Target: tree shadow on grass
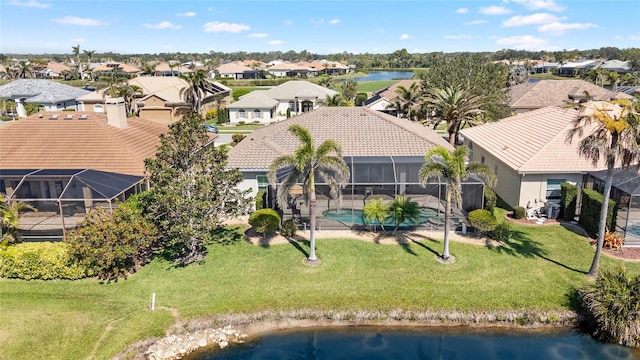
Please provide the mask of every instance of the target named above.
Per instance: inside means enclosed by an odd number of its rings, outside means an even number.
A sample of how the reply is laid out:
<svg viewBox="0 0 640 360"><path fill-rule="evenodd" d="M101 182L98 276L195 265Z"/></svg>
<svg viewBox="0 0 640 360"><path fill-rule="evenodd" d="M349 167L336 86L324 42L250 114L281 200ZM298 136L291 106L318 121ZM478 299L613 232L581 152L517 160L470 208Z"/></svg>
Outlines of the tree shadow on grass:
<svg viewBox="0 0 640 360"><path fill-rule="evenodd" d="M287 239L290 245L291 245L304 255L305 259L309 257L309 253L301 246L301 243L305 245L308 249L310 246L310 241L297 236L293 238L291 238L287 237Z"/></svg>
<svg viewBox="0 0 640 360"><path fill-rule="evenodd" d="M405 238L415 244L432 253L437 256L441 256L436 250L425 244L428 241L432 243L436 243L439 241L431 237L416 233L406 233Z"/></svg>
<svg viewBox="0 0 640 360"><path fill-rule="evenodd" d="M548 257L548 253L540 242L534 240L521 231L515 230L511 230L511 236L508 241L502 242L500 246L488 246L489 249L496 252L513 256L521 256L527 258L533 258L537 257L545 260L571 271L586 274L585 271L576 269Z"/></svg>

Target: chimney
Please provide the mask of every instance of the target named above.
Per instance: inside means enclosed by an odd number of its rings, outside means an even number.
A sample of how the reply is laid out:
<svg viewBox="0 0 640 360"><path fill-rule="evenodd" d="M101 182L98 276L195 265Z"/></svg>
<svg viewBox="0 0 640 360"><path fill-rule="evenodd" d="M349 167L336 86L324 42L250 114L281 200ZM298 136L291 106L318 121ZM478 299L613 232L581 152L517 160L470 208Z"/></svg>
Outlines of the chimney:
<svg viewBox="0 0 640 360"><path fill-rule="evenodd" d="M113 126L117 128L127 128L127 116L125 108L125 102L123 97L119 97L117 98L107 98L106 102L107 124Z"/></svg>

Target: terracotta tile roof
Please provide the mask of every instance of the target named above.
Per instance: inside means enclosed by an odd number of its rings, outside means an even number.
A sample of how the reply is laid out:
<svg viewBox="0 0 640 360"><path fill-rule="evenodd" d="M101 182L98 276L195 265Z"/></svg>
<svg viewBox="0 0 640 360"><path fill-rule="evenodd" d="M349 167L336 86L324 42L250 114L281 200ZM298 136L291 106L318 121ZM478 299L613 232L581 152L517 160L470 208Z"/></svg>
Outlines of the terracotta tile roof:
<svg viewBox="0 0 640 360"><path fill-rule="evenodd" d="M626 98L630 98L629 95L619 92L614 92L583 80L573 80L542 80L520 84L509 88L511 99L509 105L513 110L524 109L535 109L547 106L562 106L568 101L570 101L569 95L583 96L586 91L595 100L600 100L607 101L613 99Z"/></svg>
<svg viewBox="0 0 640 360"><path fill-rule="evenodd" d="M140 118L129 118L127 128L116 128L107 124L106 114L90 112L45 112L41 118L36 114L0 127L0 169L80 169L84 168L131 175L144 175L144 158L155 156L160 134L168 132L167 126ZM57 120L50 120L51 115L59 115ZM81 115L86 115L86 120L79 120ZM65 116L73 116L72 120L65 120Z"/></svg>
<svg viewBox="0 0 640 360"><path fill-rule="evenodd" d="M169 72L171 71L181 73L185 73L194 72L189 68L180 64L176 64L172 67L169 66L169 63L165 62L161 62L163 63L158 63L155 68L155 72Z"/></svg>
<svg viewBox="0 0 640 360"><path fill-rule="evenodd" d="M254 71L253 69L244 65L240 63L226 63L228 64L223 64L219 66L217 70L220 74L241 73L245 72L246 71Z"/></svg>
<svg viewBox="0 0 640 360"><path fill-rule="evenodd" d="M477 145L520 174L529 173L571 173L603 169L603 166L594 167L591 162L578 155L578 146L580 139L576 137L570 144L565 141L567 132L572 126L571 122L578 116L577 110L550 106L509 117L499 121L461 130L461 134L472 142L474 147L474 152L478 150Z"/></svg>
<svg viewBox="0 0 640 360"><path fill-rule="evenodd" d="M115 68L120 68L123 72L130 73L137 73L141 71L141 70L133 66L127 64L114 62L108 62L110 63L105 63L101 64L93 69L93 72L100 72L111 71Z"/></svg>
<svg viewBox="0 0 640 360"><path fill-rule="evenodd" d="M453 149L443 138L432 130L417 123L398 118L379 112L360 107L324 107L280 122L271 124L254 132L230 150L228 165L232 168L266 170L276 157L286 154L291 154L300 145L297 139L287 131L290 124L299 124L310 130L317 147L325 139L333 139L341 145L344 156L424 156L427 150L436 146L444 146Z"/></svg>

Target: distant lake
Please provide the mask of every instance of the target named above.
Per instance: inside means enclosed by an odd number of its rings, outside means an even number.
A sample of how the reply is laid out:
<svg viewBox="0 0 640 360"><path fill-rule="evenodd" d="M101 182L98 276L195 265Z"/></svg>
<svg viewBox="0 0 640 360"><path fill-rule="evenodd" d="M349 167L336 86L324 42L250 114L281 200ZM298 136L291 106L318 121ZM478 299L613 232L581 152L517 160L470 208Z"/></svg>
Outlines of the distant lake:
<svg viewBox="0 0 640 360"><path fill-rule="evenodd" d="M188 359L197 360L283 359L368 359L488 359L529 359L533 360L576 359L584 360L593 359L640 359L640 352L616 345L601 343L588 336L569 329L543 330L530 330L458 327L430 328L413 328L407 329L376 327L348 327L340 328L306 329L279 331L264 336L254 341L240 345L233 345L224 350L214 350L207 354L201 354Z"/></svg>
<svg viewBox="0 0 640 360"><path fill-rule="evenodd" d="M412 72L388 71L372 71L365 76L353 78L349 79L357 82L364 81L378 81L387 80L402 79L406 79L410 78L415 74ZM345 81L344 79L340 81Z"/></svg>

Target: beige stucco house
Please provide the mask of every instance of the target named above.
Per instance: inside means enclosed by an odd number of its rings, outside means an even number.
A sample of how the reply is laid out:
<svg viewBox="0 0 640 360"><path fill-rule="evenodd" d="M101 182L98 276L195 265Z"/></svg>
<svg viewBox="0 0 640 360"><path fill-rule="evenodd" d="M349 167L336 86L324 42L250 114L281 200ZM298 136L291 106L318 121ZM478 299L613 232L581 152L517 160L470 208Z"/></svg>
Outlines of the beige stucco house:
<svg viewBox="0 0 640 360"><path fill-rule="evenodd" d="M465 144L470 148L470 160L487 164L495 171L497 178L496 192L509 206L541 207L546 203L557 203L560 199L560 182L571 182L581 187L586 172L604 169L604 165L596 166L578 154L579 138L574 139L571 143L566 142L567 131L572 128L572 121L578 117L578 110L549 106L506 118L499 121L461 130Z"/></svg>

